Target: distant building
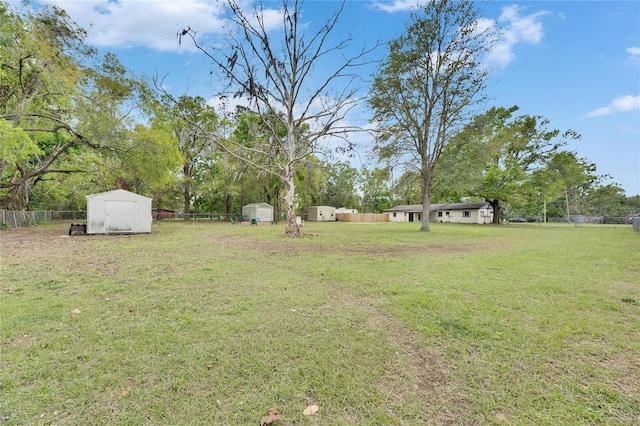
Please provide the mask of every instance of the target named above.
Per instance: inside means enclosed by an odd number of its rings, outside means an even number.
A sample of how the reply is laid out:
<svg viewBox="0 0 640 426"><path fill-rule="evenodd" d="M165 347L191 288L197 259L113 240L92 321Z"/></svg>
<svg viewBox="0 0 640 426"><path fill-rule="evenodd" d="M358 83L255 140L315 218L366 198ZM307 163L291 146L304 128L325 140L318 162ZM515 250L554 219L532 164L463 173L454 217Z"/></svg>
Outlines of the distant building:
<svg viewBox="0 0 640 426"><path fill-rule="evenodd" d="M266 203L252 203L247 205L243 206L242 211L242 221L245 222L263 222L270 223L274 221L274 213L273 206Z"/></svg>
<svg viewBox="0 0 640 426"><path fill-rule="evenodd" d="M332 222L336 220L336 208L328 206L312 206L307 208L307 220L311 222Z"/></svg>
<svg viewBox="0 0 640 426"><path fill-rule="evenodd" d="M493 210L488 202L477 202L475 203L456 203L430 204L429 222L462 223L474 223L479 224L492 223L493 219ZM384 211L389 214L389 222L422 222L422 205L399 205Z"/></svg>
<svg viewBox="0 0 640 426"><path fill-rule="evenodd" d="M335 211L336 214L341 213L346 213L357 214L359 210L355 209L350 209L343 207L339 207L341 208L337 208Z"/></svg>
<svg viewBox="0 0 640 426"><path fill-rule="evenodd" d="M176 217L176 213L174 210L164 209L153 209L152 211L152 215L153 219L175 219Z"/></svg>

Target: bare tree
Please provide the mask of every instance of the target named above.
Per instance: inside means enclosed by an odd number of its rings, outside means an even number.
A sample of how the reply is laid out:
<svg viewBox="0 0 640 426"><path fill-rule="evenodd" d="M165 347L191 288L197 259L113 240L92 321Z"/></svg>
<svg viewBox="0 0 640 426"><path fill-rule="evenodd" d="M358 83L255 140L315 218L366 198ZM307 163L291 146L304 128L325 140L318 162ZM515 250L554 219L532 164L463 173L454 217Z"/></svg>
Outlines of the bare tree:
<svg viewBox="0 0 640 426"><path fill-rule="evenodd" d="M413 12L406 33L389 43L389 56L383 63L375 78L369 102L374 111L373 121L379 125L380 134L376 146L381 158L389 160L409 159L407 163L419 171L421 177L423 213L421 230L429 231L430 196L435 167L442 150L472 116L473 107L484 100L482 93L486 85L488 70L482 62L485 53L491 49L496 39L496 34L492 26L482 19L473 2L468 0L431 0L421 9Z"/></svg>
<svg viewBox="0 0 640 426"><path fill-rule="evenodd" d="M221 95L241 97L249 100L249 109L259 117L259 143L243 144L242 140L219 140L221 149L261 170L278 177L284 183L287 224L286 235L296 237L302 234L296 221L295 172L304 162L305 157L319 152L337 140L341 149L349 149L353 147L346 137L356 128L345 124L345 117L360 101L357 82L360 78L355 69L365 63L367 54L373 49L362 49L350 56L345 52L351 41L349 37L335 42L332 34L345 5L344 1L322 26L310 31L302 18L302 2L283 0L279 15L282 24L276 30L269 27L268 14L262 2L256 3L251 11L244 11L236 0L226 0L227 14L231 25L225 35L225 50L208 49L199 42L196 31L189 28L179 33L179 38L190 37L197 48L210 58L216 69L228 84ZM262 156L266 161L255 161L256 154Z"/></svg>

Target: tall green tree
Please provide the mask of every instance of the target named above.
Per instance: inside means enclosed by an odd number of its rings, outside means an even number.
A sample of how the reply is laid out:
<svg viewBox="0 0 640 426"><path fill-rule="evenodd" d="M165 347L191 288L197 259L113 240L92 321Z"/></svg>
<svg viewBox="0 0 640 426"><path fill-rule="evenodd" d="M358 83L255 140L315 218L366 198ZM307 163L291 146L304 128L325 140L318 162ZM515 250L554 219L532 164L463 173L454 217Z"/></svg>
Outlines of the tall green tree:
<svg viewBox="0 0 640 426"><path fill-rule="evenodd" d="M634 211L625 205L627 201L622 188L615 184L608 184L606 185L599 185L594 188L586 195L582 206L581 213L586 214L614 218L619 218L634 213Z"/></svg>
<svg viewBox="0 0 640 426"><path fill-rule="evenodd" d="M406 205L421 204L421 190L420 177L419 173L414 170L405 170L398 179L395 180L392 185L392 189L393 199L396 204Z"/></svg>
<svg viewBox="0 0 640 426"><path fill-rule="evenodd" d="M595 164L589 163L584 158L578 158L575 152L561 150L552 155L542 167L534 171L532 177L534 194L532 198L537 206L542 205L542 213L543 221L547 222L547 205L558 199L568 200L571 193L575 199L582 193L589 191L599 179L595 174L596 168ZM570 216L570 207L565 201L565 218Z"/></svg>
<svg viewBox="0 0 640 426"><path fill-rule="evenodd" d="M485 100L483 93L487 82L488 69L482 62L484 55L493 48L496 35L492 27L482 25L481 16L475 2L467 0L430 0L420 9L413 12L405 33L389 43L389 52L375 77L369 103L374 112L372 121L378 125L380 131L377 140L377 151L382 159L391 159L395 163L402 158L419 171L421 179L421 201L423 208L421 231L429 231L430 198L438 161L443 150L469 119L474 107Z"/></svg>
<svg viewBox="0 0 640 426"><path fill-rule="evenodd" d="M328 165L327 170L327 175L319 204L324 205L333 206L337 208L343 207L351 209L357 209L361 208L361 202L358 189L360 174L356 168L346 161L339 161Z"/></svg>
<svg viewBox="0 0 640 426"><path fill-rule="evenodd" d="M86 32L71 21L64 11L54 6L18 13L10 9L3 1L0 5L0 98L0 118L25 131L39 149L27 157L13 156L13 161L1 160L4 170L11 169L11 173L4 173L0 182L1 205L15 208L28 208L33 187L47 177L85 171L68 161L66 157L73 150L91 148L99 151L106 156L129 149L127 134L131 111L145 104L149 91L147 85L127 72L113 55L98 56L95 50L85 44Z"/></svg>
<svg viewBox="0 0 640 426"><path fill-rule="evenodd" d="M184 220L190 220L191 205L204 183L205 175L211 176L211 172L214 162L221 160L216 150L216 144L213 136L219 137L220 123L218 115L213 107L207 104L205 98L184 95L174 100L168 95L163 97L163 103L164 110L160 109L153 121L152 127L170 131L177 144L181 157L180 171L178 174L183 201Z"/></svg>
<svg viewBox="0 0 640 426"><path fill-rule="evenodd" d="M298 168L296 182L296 198L298 203L298 207L304 209L304 207L321 205L326 203L324 195L326 190L327 181L329 177L329 164L325 163L315 156L308 156L302 167Z"/></svg>
<svg viewBox="0 0 640 426"><path fill-rule="evenodd" d="M350 41L347 37L333 43L336 28L344 6L344 1L326 21L315 28L302 19L302 1L283 0L278 12L282 25L277 29L270 28L268 19L272 16L261 1L254 3L252 9L245 10L246 3L230 0L224 0L228 12L229 28L224 41L225 48L208 51L198 43L196 31L189 29L182 32L180 37L191 37L196 46L211 59L216 69L229 84L227 92L246 99L252 110L261 119L269 135L260 146L251 145L253 151L260 150L263 156L273 158L258 164L243 155L249 151L240 145L220 144L223 150L282 180L287 218L286 235L296 237L302 234L296 220L296 173L305 163L306 158L326 149L328 139L345 141L343 148L351 147L346 135L354 128L343 124L347 113L357 104L359 88L355 83L360 77L355 71L368 51L364 50L353 56L344 52ZM281 121L276 125L274 114Z"/></svg>
<svg viewBox="0 0 640 426"><path fill-rule="evenodd" d="M360 184L362 195L362 209L369 212L380 213L391 207L390 174L390 169L377 167L370 170L364 167L361 173Z"/></svg>
<svg viewBox="0 0 640 426"><path fill-rule="evenodd" d="M571 140L579 139L580 135L571 130L561 133L558 129L548 129L549 121L541 117L525 115L513 117L518 108L514 106L510 108L492 108L486 112L475 117L455 139L443 155L448 165L457 164L457 170L452 172L458 182L458 191L469 196L481 197L493 207L493 223L500 223L500 211L503 203L509 203L513 209L527 203L533 195L543 191L548 194L568 183L559 181L559 177L547 167L554 159L559 160L555 163L560 167L562 156L558 156L561 148Z"/></svg>

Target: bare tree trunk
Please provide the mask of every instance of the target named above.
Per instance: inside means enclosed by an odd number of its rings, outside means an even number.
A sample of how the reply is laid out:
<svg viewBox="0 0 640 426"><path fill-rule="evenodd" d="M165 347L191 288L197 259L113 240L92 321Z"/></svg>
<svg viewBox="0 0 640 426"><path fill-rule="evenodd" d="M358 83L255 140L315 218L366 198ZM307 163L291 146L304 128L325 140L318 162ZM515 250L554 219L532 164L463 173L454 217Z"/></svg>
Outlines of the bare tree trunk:
<svg viewBox="0 0 640 426"><path fill-rule="evenodd" d="M420 231L430 231L430 224L429 220L430 212L430 195L428 191L423 190L422 197L422 208L421 226Z"/></svg>
<svg viewBox="0 0 640 426"><path fill-rule="evenodd" d="M430 203L431 181L431 177L429 173L428 163L423 160L422 168L421 172L422 186L422 209L421 226L420 231L430 231L430 224L429 220L430 212Z"/></svg>
<svg viewBox="0 0 640 426"><path fill-rule="evenodd" d="M230 194L229 193L225 193L224 198L224 212L226 217L231 217L232 215L232 198Z"/></svg>
<svg viewBox="0 0 640 426"><path fill-rule="evenodd" d="M276 187L274 191L275 192L274 199L274 216L275 214L274 220L278 220L281 216L281 207L280 192L279 187Z"/></svg>
<svg viewBox="0 0 640 426"><path fill-rule="evenodd" d="M286 166L284 185L285 183L285 203L287 212L286 216L287 220L285 235L292 237L298 237L302 234L296 220L295 203L295 187L294 178L295 174L291 166Z"/></svg>
<svg viewBox="0 0 640 426"><path fill-rule="evenodd" d="M183 192L184 200L184 220L189 222L190 218L190 201L191 195L189 190L186 186Z"/></svg>

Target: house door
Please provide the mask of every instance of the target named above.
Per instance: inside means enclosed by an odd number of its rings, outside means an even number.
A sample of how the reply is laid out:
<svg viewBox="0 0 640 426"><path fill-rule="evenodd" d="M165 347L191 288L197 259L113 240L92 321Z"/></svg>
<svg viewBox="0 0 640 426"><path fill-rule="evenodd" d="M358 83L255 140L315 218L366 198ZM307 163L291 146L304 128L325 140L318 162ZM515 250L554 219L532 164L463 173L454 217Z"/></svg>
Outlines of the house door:
<svg viewBox="0 0 640 426"><path fill-rule="evenodd" d="M111 201L106 204L107 213L105 227L107 232L131 232L135 231L135 203L131 202L119 202Z"/></svg>
<svg viewBox="0 0 640 426"><path fill-rule="evenodd" d="M408 212L408 221L410 222L414 222L414 213L410 212L409 214Z"/></svg>

